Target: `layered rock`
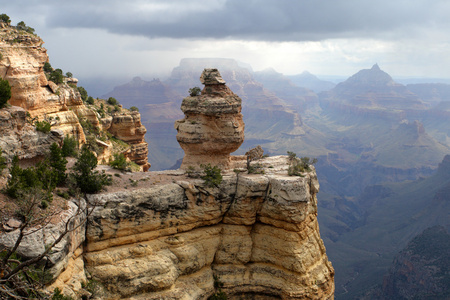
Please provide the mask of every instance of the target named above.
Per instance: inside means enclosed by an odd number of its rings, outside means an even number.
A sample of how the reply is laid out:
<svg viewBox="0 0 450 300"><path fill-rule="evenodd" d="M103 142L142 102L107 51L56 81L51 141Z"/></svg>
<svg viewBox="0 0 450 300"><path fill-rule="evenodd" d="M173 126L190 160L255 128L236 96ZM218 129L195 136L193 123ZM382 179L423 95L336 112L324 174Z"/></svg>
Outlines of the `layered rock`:
<svg viewBox="0 0 450 300"><path fill-rule="evenodd" d="M125 154L129 159L142 167L145 172L150 168L150 164L148 162L148 145L144 138L145 134L147 131L145 127L141 123L140 114L137 112L123 112L114 115L109 122L103 122L103 128L119 139L131 145L131 147Z"/></svg>
<svg viewBox="0 0 450 300"><path fill-rule="evenodd" d="M45 120L51 123L53 129L63 137L67 135L74 136L80 144L86 143L86 137L80 122L89 122L97 130L108 130L119 139L129 142L131 146L126 155L146 171L150 166L147 161L148 147L144 139L146 130L140 121L140 115L136 113L120 113L100 122L100 117L98 113L84 104L76 87L77 79L73 78L66 78L64 83L58 85L48 80L43 69L44 65L48 60L47 50L42 47L43 42L38 36L20 31L5 25L0 32L0 45L2 56L0 63L0 77L7 80L11 87L11 98L9 104L23 108L30 119L39 120ZM26 145L32 141L24 141L22 149L15 146L14 152L10 152L9 144L20 138L12 139L11 136L19 136L23 133L14 133L10 132L7 137L3 137L0 144L7 156L12 156L16 152L23 152L29 157L41 155L42 151L35 151ZM99 161L109 161L112 151L107 144L97 141L103 151L98 154ZM34 132L34 136L42 136L42 134ZM26 130L30 131L32 127L28 126ZM46 146L45 141L39 144ZM17 122L13 120L3 122ZM8 114L5 112L3 118Z"/></svg>
<svg viewBox="0 0 450 300"><path fill-rule="evenodd" d="M181 110L185 113L185 118L175 122L175 128L178 130L177 139L183 149L185 154L181 168L196 167L202 164L206 164L210 163L225 168L229 168L231 160L230 154L238 149L244 140L244 125L241 112L241 99L228 88L217 69L205 69L201 75L200 80L205 86L200 95L187 97L182 101Z"/></svg>
<svg viewBox="0 0 450 300"><path fill-rule="evenodd" d="M55 142L60 145L64 137L62 130L52 130L49 135L35 130L35 127L27 122L27 112L22 108L13 106L11 107L0 110L0 146L2 150L2 155L10 162L15 154L21 160L32 159L36 157L44 156L48 151L51 144Z"/></svg>
<svg viewBox="0 0 450 300"><path fill-rule="evenodd" d="M259 161L266 174L262 175L226 173L221 184L216 187L206 187L202 180L189 178L179 171L172 171L172 184L156 184L144 189L97 195L89 195L89 201L99 203L89 220L85 258L87 270L97 280L110 292L109 298L162 299L205 299L214 293L214 275L223 285L223 290L231 300L244 296L257 296L272 299L332 299L334 290L333 269L327 258L318 228L316 194L319 187L315 172L305 173L303 177L287 177L287 157L272 157ZM239 164L246 165L243 157Z"/></svg>
<svg viewBox="0 0 450 300"><path fill-rule="evenodd" d="M87 282L82 255L83 251L82 243L85 241L85 234L86 204L84 200L68 201L66 209L50 214L51 222L41 220L39 224L31 225L24 231L24 236L16 252L21 257L27 259L33 258L38 256L45 252L48 246L52 244L60 235L67 231L61 241L53 247L40 263L45 266L46 274L52 278L57 278L48 288L49 292L58 287L65 295L69 295L74 297L79 296L82 291L82 283ZM2 219L3 226L0 236L0 249L12 248L19 236L19 228L22 224L18 220L11 219L7 221ZM17 222L13 228L9 228L9 232L5 232L5 224L13 224Z"/></svg>

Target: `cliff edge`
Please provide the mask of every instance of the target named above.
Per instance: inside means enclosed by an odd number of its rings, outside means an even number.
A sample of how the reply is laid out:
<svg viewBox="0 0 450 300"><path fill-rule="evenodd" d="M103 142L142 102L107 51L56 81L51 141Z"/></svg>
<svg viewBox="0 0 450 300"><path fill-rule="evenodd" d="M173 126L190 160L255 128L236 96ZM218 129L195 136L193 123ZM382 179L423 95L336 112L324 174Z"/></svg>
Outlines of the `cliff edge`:
<svg viewBox="0 0 450 300"><path fill-rule="evenodd" d="M224 173L223 180L218 186L207 186L202 179L189 178L184 171L153 172L170 177L172 183L164 184L148 182L148 188L87 196L90 202L99 204L91 216L87 228L85 254L86 268L93 277L104 285L110 298L157 299L206 299L214 293L218 281L223 285L222 290L229 299L238 299L242 296L257 296L266 299L332 299L334 291L334 270L327 258L317 223L317 194L319 187L315 171L305 173L303 177L287 176L288 158L284 156L264 158L258 162L264 174L246 174L229 171ZM233 162L237 168L245 166L245 159L234 158Z"/></svg>

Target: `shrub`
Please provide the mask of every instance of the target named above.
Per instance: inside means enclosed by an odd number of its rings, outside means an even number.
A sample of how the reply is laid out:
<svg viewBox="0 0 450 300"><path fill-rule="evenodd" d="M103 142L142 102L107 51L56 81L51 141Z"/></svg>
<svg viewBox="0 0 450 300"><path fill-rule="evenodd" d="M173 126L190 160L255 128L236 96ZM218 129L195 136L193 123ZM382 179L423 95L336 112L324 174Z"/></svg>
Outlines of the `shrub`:
<svg viewBox="0 0 450 300"><path fill-rule="evenodd" d="M23 169L18 164L19 161L17 156L14 156L11 166L9 170L10 174L5 189L7 195L13 198L22 198L22 196L28 193L33 193L40 192L43 196L43 201L41 204L44 208L47 206L49 201L52 201L52 194L57 182L57 173L54 168L50 164L49 157L36 164L36 166Z"/></svg>
<svg viewBox="0 0 450 300"><path fill-rule="evenodd" d="M0 146L0 175L4 169L5 169L7 165L6 162L6 158L2 156L2 149Z"/></svg>
<svg viewBox="0 0 450 300"><path fill-rule="evenodd" d="M87 104L93 105L95 102L94 103L94 98L90 96L89 96L86 101Z"/></svg>
<svg viewBox="0 0 450 300"><path fill-rule="evenodd" d="M130 111L134 111L139 112L139 109L135 106L133 106L129 108Z"/></svg>
<svg viewBox="0 0 450 300"><path fill-rule="evenodd" d="M120 103L117 101L118 100L112 97L109 97L107 101L108 104L113 105L117 105Z"/></svg>
<svg viewBox="0 0 450 300"><path fill-rule="evenodd" d="M0 21L4 23L10 24L11 22L10 18L9 16L5 14L1 14L0 17Z"/></svg>
<svg viewBox="0 0 450 300"><path fill-rule="evenodd" d="M67 135L64 139L63 142L62 149L61 147L62 156L65 157L77 157L78 155L78 143L76 139Z"/></svg>
<svg viewBox="0 0 450 300"><path fill-rule="evenodd" d="M88 93L87 93L86 89L81 86L80 86L78 87L77 88L77 89L81 96L82 101L86 102L88 97Z"/></svg>
<svg viewBox="0 0 450 300"><path fill-rule="evenodd" d="M221 170L219 167L215 166L211 166L211 164L207 164L209 165L201 165L201 169L202 168L205 175L200 178L204 180L204 185L211 187L218 186L222 182L223 178L221 174Z"/></svg>
<svg viewBox="0 0 450 300"><path fill-rule="evenodd" d="M63 157L62 153L62 149L55 143L53 143L50 147L50 166L52 167L56 184L63 184L66 178L65 170L66 171L67 160Z"/></svg>
<svg viewBox="0 0 450 300"><path fill-rule="evenodd" d="M40 131L46 133L50 132L51 128L51 124L49 122L45 121L37 121L35 124L37 132L38 131Z"/></svg>
<svg viewBox="0 0 450 300"><path fill-rule="evenodd" d="M310 166L311 165L315 164L317 162L317 158L311 159L308 157L304 157L298 158L296 154L293 152L288 151L288 157L290 164L288 170L288 175L291 176L303 176L302 173L309 171L311 171Z"/></svg>
<svg viewBox="0 0 450 300"><path fill-rule="evenodd" d="M72 78L73 76L74 75L70 72L66 72L65 76L68 78Z"/></svg>
<svg viewBox="0 0 450 300"><path fill-rule="evenodd" d="M53 71L53 68L52 68L50 63L49 62L45 62L44 65L43 70L45 71L43 72L49 73Z"/></svg>
<svg viewBox="0 0 450 300"><path fill-rule="evenodd" d="M128 163L127 163L125 155L122 153L116 153L118 154L114 154L114 160L112 160L109 165L115 169L122 170L122 171L127 169Z"/></svg>
<svg viewBox="0 0 450 300"><path fill-rule="evenodd" d="M55 288L54 293L52 296L51 300L74 300L73 298L69 296L65 296L59 288Z"/></svg>
<svg viewBox="0 0 450 300"><path fill-rule="evenodd" d="M3 55L4 54L0 53L0 61L3 59Z"/></svg>
<svg viewBox="0 0 450 300"><path fill-rule="evenodd" d="M21 176L23 171L19 164L18 165L19 160L17 155L16 154L13 158L9 171L10 174L5 188L5 191L7 195L13 198L17 198L18 194L19 189L20 191L21 185Z"/></svg>
<svg viewBox="0 0 450 300"><path fill-rule="evenodd" d="M54 83L59 84L63 83L64 79L64 77L61 69L55 69L50 73L49 80L53 81Z"/></svg>
<svg viewBox="0 0 450 300"><path fill-rule="evenodd" d="M189 91L190 96L197 96L201 93L201 89L198 87L192 87L194 88L190 88Z"/></svg>
<svg viewBox="0 0 450 300"><path fill-rule="evenodd" d="M0 78L0 109L6 106L7 102L11 97L11 89L10 85L8 81Z"/></svg>
<svg viewBox="0 0 450 300"><path fill-rule="evenodd" d="M111 184L111 177L107 176L104 172L102 173L94 170L97 165L97 158L87 147L83 147L80 157L73 167L74 172L69 175L73 178L77 188L79 188L81 192L86 193L95 193L100 191L106 185Z"/></svg>
<svg viewBox="0 0 450 300"><path fill-rule="evenodd" d="M27 32L31 34L34 34L35 30L35 29L26 25L24 21L22 21L18 23L16 27L17 27L17 29L26 31Z"/></svg>

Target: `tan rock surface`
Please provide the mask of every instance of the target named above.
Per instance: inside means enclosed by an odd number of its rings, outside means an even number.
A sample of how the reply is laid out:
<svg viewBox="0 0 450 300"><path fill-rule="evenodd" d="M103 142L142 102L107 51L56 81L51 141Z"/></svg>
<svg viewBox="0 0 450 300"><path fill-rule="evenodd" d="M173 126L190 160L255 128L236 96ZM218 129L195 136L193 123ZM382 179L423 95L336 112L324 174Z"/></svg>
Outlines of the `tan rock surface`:
<svg viewBox="0 0 450 300"><path fill-rule="evenodd" d="M220 186L212 188L204 186L203 181L173 174L173 183L128 191L88 196L90 201L97 201L101 204L94 211L87 229L86 266L92 276L103 283L110 293L110 297L142 299L205 299L214 292L214 273L224 285L223 289L231 300L250 294L263 295L269 298L294 299L332 299L334 291L334 271L326 255L317 224L317 204L316 195L318 184L315 172L305 173L305 177L287 177L287 157L267 157L260 161L266 174L244 174L226 173ZM246 164L244 160L233 164Z"/></svg>
<svg viewBox="0 0 450 300"><path fill-rule="evenodd" d="M99 130L108 130L119 139L123 140L132 145L126 154L129 159L141 166L143 170L148 170L150 166L147 159L148 147L144 139L146 129L141 123L139 113L133 113L125 112L105 119L100 122L98 113L84 104L78 90L72 86L77 84L78 80L74 78L66 78L64 83L58 84L48 81L43 69L45 63L49 60L46 49L42 46L43 42L38 36L18 31L12 27L6 26L0 29L0 47L2 55L0 62L0 77L10 82L12 97L8 102L12 105L22 107L33 119L49 121L54 129L60 132L62 136L70 135L75 137L81 145L87 140L79 121L87 121ZM100 161L110 161L111 149L105 148L103 152L98 156ZM14 149L18 152L26 152L26 157L39 156L42 152L34 153L24 146L20 149ZM4 145L7 152L9 148L7 144L11 142L10 138Z"/></svg>
<svg viewBox="0 0 450 300"><path fill-rule="evenodd" d="M11 107L0 110L0 146L3 152L3 156L10 162L15 154L22 160L27 159L31 159L45 155L53 142L60 143L62 142L64 135L62 130L52 130L49 134L45 134L36 130L35 127L28 123L26 111L22 108L15 106L11 106Z"/></svg>
<svg viewBox="0 0 450 300"><path fill-rule="evenodd" d="M228 88L217 69L205 69L202 74L200 80L205 86L200 95L185 98L182 103L181 108L185 115L184 119L175 122L175 128L178 130L177 139L185 153L181 168L186 169L190 166L197 166L201 164L206 164L217 165L225 169L230 168L230 154L238 149L244 140L244 124L241 112L241 99Z"/></svg>
<svg viewBox="0 0 450 300"><path fill-rule="evenodd" d="M138 112L124 112L113 115L111 121L107 120L103 121L104 128L114 135L117 138L126 142L132 146L125 154L129 159L142 167L145 172L150 168L150 164L148 162L148 145L144 138L145 134L147 131L141 122L140 115Z"/></svg>

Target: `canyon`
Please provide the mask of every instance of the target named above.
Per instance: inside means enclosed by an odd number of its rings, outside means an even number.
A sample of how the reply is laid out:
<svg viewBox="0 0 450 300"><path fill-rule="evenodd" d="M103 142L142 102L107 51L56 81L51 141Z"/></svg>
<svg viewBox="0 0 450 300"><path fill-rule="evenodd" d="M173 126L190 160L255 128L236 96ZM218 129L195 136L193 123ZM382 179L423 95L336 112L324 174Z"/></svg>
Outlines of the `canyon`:
<svg viewBox="0 0 450 300"><path fill-rule="evenodd" d="M317 218L317 196L319 185L314 167L310 166L299 176L288 176L288 168L292 162L286 155L261 158L251 162L257 165L258 173L249 174L247 156L230 156L244 141L244 125L241 112L241 99L226 86L217 69L207 69L203 73L200 81L206 85L202 93L184 99L182 109L186 117L174 124L179 131L178 140L187 154L181 169L171 171L123 173L101 164L96 168L123 181L137 182L131 186L114 184L112 190L70 199L63 210L55 214L53 221L39 229L30 228L15 252L25 258L39 256L66 228L72 228L43 260L46 271L53 279L47 288L50 292L57 288L64 294L75 298L92 297L96 299L206 299L219 293L225 293L228 299L247 297L254 299L334 299L334 270L327 257L325 247L320 236ZM132 145L127 155L140 165L144 171L148 168L146 143L143 138L147 130L141 123L139 113L124 111L103 118L81 101L80 94L67 82L57 85L47 80L42 70L47 58L40 39L33 36L30 44L11 45L9 41L2 45L6 50L0 65L1 76L11 82L12 95L10 106L1 110L5 135L0 139L6 158L10 161L12 154L21 153L20 160L42 156L46 146L70 133L81 143L88 141L80 124L85 121ZM20 222L12 216L3 216L0 243L2 248L11 248L17 239ZM219 182L208 183L201 174L202 163L223 167ZM29 121L29 117L41 120L55 120L49 133L38 132ZM99 294L94 295L84 288L90 280L98 283ZM36 137L32 146L24 142L12 145L13 140L28 140L24 137L32 134ZM204 149L214 154L206 157ZM32 56L37 50L40 55Z"/></svg>
<svg viewBox="0 0 450 300"><path fill-rule="evenodd" d="M106 95L120 97L126 92L132 94L137 103L146 103L142 109L143 123L150 128L150 136L154 137L154 143L150 142L151 151L150 156L156 170L178 168L184 153L175 141L176 132L171 124L183 116L175 109L182 104L178 95L186 94L190 88L198 84L197 74L205 67L219 66L224 80L242 100L242 112L245 125L245 141L235 154L243 154L255 145L261 145L265 153L280 155L290 151L306 156L318 158L316 169L322 187L319 196L319 220L322 237L327 248L327 253L339 275L336 279L336 299L347 299L357 297L375 284L381 284L383 277L396 253L406 246L409 240L427 227L439 224L444 225L436 210L430 210L430 222L411 222L416 218L406 200L395 197L389 197L390 216L401 224L417 224L405 227L404 238L397 239L395 222L382 222L383 205L371 205L393 192L385 187L385 182L420 182L425 178L432 182L439 180L434 175L446 154L450 153L448 84L401 84L396 81L377 64L357 72L346 80L336 84L319 80L310 74L295 76L286 76L273 70L253 71L249 65L229 59L187 58L182 60L167 79L147 81L142 78L135 78L131 82L117 87ZM384 228L384 247L367 248L365 244L371 244L370 238L362 242L362 237L370 236L379 240L378 228ZM419 208L429 210L427 202L417 194L410 196ZM426 189L434 194L433 184L429 183ZM387 244L395 240L401 243ZM395 190L402 194L400 187ZM173 158L179 158L175 164Z"/></svg>

